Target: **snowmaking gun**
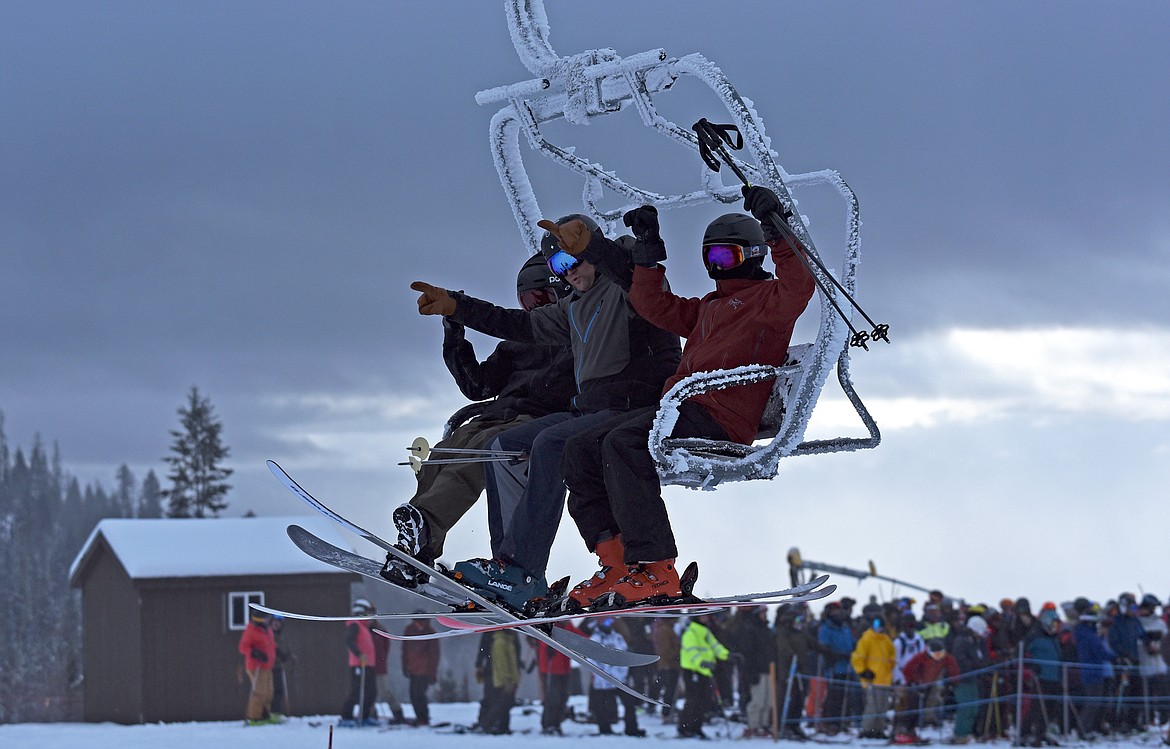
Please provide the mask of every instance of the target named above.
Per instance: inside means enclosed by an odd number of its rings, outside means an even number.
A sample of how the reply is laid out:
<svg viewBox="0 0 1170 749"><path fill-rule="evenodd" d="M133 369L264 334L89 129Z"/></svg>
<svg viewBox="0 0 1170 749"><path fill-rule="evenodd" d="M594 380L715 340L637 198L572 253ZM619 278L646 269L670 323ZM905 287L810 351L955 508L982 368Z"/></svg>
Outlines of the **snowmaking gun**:
<svg viewBox="0 0 1170 749"><path fill-rule="evenodd" d="M878 574L874 562L870 559L866 570L859 570L847 567L804 559L797 547L792 547L787 554L790 576L793 585L799 584L805 572L810 578L818 573L828 573L855 578L860 581L867 579L881 580L903 587L923 592L929 593L930 589L888 576Z"/></svg>

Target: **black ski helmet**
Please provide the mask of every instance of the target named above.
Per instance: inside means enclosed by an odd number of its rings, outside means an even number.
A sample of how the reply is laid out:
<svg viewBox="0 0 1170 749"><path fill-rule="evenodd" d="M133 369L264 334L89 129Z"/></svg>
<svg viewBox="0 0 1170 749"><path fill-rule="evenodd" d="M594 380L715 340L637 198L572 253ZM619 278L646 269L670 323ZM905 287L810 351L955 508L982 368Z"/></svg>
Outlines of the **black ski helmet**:
<svg viewBox="0 0 1170 749"><path fill-rule="evenodd" d="M546 231L542 238L540 247L541 253L546 260L552 257L555 253L561 249L555 236ZM575 219L583 221L591 233L599 230L599 226L595 220L588 216L580 213L576 213L563 216L554 222L559 226L563 225L568 222Z"/></svg>
<svg viewBox="0 0 1170 749"><path fill-rule="evenodd" d="M730 269L708 268L708 274L713 279L746 278L762 268L763 258L768 249L761 225L757 220L750 216L739 213L730 213L719 216L709 223L704 233L703 240L704 245L723 243L736 244L745 247L760 248L756 256L747 258L740 265Z"/></svg>
<svg viewBox="0 0 1170 749"><path fill-rule="evenodd" d="M566 296L573 289L568 283L551 272L543 255L538 253L528 258L519 270L516 281L516 288L518 297L524 292L548 288L552 288L558 299Z"/></svg>
<svg viewBox="0 0 1170 749"><path fill-rule="evenodd" d="M703 239L704 244L723 242L738 244L745 246L754 246L766 244L762 228L758 221L752 217L741 213L729 213L718 217L708 224Z"/></svg>

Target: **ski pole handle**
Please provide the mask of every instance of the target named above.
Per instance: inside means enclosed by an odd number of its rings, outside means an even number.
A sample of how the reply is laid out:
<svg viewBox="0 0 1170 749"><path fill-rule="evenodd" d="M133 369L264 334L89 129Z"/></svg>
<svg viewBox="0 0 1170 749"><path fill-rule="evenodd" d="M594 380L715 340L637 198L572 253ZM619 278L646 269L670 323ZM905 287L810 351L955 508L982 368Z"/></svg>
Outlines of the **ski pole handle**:
<svg viewBox="0 0 1170 749"><path fill-rule="evenodd" d="M700 156L708 167L715 172L720 172L721 160L715 156L722 157L722 163L726 164L736 175L744 185L750 186L750 182L731 157L726 150L725 145L735 150L740 150L743 146L742 134L736 125L717 125L702 118L691 127L697 136ZM735 132L736 140L732 141L730 132Z"/></svg>

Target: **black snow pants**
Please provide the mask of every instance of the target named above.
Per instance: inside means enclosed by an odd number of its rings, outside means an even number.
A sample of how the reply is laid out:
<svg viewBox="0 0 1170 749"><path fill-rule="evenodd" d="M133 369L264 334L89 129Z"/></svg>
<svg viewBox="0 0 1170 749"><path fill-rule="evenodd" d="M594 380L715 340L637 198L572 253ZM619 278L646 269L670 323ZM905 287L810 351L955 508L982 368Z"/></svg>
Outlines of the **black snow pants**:
<svg viewBox="0 0 1170 749"><path fill-rule="evenodd" d="M655 466L648 449L648 436L657 412L657 407L647 407L616 416L589 427L569 439L564 448L563 474L570 493L567 506L588 548L593 551L597 542L621 533L627 564L677 558L678 554ZM690 401L680 404L678 420L670 436L727 440L727 433L703 407Z"/></svg>

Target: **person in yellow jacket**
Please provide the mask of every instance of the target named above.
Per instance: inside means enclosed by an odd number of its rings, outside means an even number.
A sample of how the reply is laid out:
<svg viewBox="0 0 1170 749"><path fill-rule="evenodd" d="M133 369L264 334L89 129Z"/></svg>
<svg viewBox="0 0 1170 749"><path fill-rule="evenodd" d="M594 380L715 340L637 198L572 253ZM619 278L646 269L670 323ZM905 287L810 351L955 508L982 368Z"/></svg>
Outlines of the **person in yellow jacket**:
<svg viewBox="0 0 1170 749"><path fill-rule="evenodd" d="M701 729L705 717L716 705L712 678L717 660L727 660L730 654L728 649L718 641L709 626L711 622L710 615L701 615L690 622L681 637L680 664L684 682L686 698L679 722L678 735L685 738L693 737L706 738Z"/></svg>
<svg viewBox="0 0 1170 749"><path fill-rule="evenodd" d="M865 704L859 738L886 738L886 714L889 709L892 692L892 683L896 657L893 643L885 629L885 620L880 615L874 617L869 628L861 636L851 656L851 665L861 681L865 694Z"/></svg>

